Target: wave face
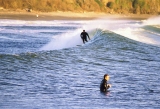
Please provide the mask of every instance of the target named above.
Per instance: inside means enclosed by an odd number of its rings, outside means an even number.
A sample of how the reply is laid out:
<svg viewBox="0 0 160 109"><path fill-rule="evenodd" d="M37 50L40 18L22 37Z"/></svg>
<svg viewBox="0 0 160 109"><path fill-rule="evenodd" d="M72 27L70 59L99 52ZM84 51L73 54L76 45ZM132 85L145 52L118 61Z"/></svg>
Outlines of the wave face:
<svg viewBox="0 0 160 109"><path fill-rule="evenodd" d="M160 26L157 20L159 17L142 20L133 20L101 19L90 21L62 21L64 20L56 21L30 21L8 20L0 20L1 25L0 28L0 93L0 99L1 103L0 108L5 109L20 109L24 108L28 109L61 108L83 108L102 109L107 107L112 109L127 108L160 108L159 101L160 92L159 94L160 87L159 83L160 77L159 73L160 69ZM110 74L110 79L109 83L113 85L107 93L100 93L99 88L100 83L105 73ZM84 29L89 33L91 40L83 45L80 37L80 33Z"/></svg>

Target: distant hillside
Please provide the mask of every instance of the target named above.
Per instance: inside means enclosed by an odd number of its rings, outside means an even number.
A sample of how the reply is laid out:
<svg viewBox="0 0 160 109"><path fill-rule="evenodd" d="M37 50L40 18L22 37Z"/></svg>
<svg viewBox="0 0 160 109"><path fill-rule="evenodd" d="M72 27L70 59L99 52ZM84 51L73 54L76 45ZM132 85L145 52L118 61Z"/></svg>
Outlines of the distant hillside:
<svg viewBox="0 0 160 109"><path fill-rule="evenodd" d="M0 0L0 10L6 9L15 10L22 10L31 11L31 10L44 12L63 11L84 12L99 12L114 13L118 13L125 14L129 13L142 14L159 14L160 12L160 0Z"/></svg>

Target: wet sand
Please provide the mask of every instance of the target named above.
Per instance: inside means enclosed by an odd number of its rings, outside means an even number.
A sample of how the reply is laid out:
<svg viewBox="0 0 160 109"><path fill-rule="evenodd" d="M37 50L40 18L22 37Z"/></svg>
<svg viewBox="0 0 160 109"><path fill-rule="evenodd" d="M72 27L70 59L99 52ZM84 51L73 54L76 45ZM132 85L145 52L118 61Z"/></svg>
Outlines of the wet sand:
<svg viewBox="0 0 160 109"><path fill-rule="evenodd" d="M126 15L114 14L98 13L91 12L81 13L65 12L51 12L47 13L29 12L17 12L11 11L13 12L0 12L0 19L4 19L25 20L91 20L100 18L104 18L119 19L134 19L136 20L141 19L143 20L153 16L156 16L154 15L140 15L130 14Z"/></svg>

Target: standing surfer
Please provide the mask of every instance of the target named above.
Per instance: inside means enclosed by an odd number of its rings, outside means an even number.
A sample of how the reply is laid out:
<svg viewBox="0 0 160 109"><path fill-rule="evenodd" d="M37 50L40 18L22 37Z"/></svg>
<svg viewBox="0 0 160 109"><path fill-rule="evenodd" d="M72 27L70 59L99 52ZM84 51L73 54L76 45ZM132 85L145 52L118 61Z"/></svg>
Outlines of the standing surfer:
<svg viewBox="0 0 160 109"><path fill-rule="evenodd" d="M84 44L85 44L85 41L88 42L87 39L87 35L89 40L90 40L90 38L87 32L86 33L84 29L83 31L80 36L81 36L82 39Z"/></svg>
<svg viewBox="0 0 160 109"><path fill-rule="evenodd" d="M100 85L100 90L101 92L105 92L112 86L106 82L109 81L109 75L107 74L105 74L103 79Z"/></svg>

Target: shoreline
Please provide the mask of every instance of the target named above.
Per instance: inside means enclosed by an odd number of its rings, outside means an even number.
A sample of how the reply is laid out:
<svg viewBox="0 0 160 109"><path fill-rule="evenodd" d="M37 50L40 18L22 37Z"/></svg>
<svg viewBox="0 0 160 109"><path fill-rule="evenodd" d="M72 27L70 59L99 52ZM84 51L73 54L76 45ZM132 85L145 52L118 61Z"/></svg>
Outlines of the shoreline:
<svg viewBox="0 0 160 109"><path fill-rule="evenodd" d="M106 18L115 19L127 19L140 20L144 20L154 16L157 16L155 15L150 15L144 14L146 15L129 14L123 15L125 14L114 14L102 13L88 12L82 13L66 12L50 12L46 13L40 12L23 12L11 11L9 12L0 12L0 19L4 19L19 20L92 20L100 18L105 19L105 18L108 19Z"/></svg>

